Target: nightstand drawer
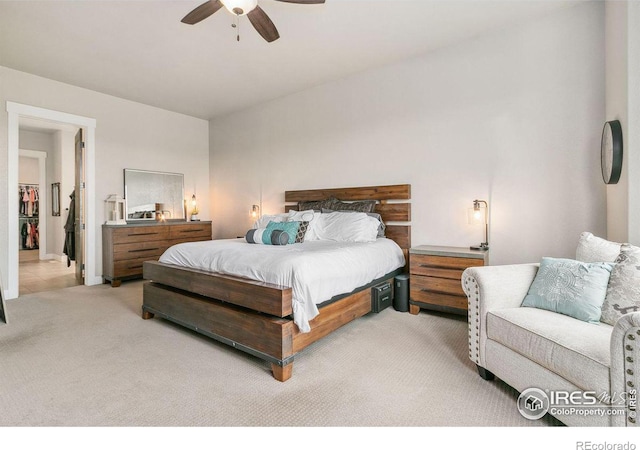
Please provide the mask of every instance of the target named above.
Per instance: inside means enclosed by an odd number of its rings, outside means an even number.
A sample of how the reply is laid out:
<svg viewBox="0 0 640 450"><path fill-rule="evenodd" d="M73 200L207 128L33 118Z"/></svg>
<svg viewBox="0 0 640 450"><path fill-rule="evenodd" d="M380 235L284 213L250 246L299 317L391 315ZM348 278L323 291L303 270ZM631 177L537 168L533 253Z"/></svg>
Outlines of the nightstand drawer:
<svg viewBox="0 0 640 450"><path fill-rule="evenodd" d="M412 298L414 293L418 294L422 292L434 292L455 295L464 296L466 297L462 288L460 279L452 279L431 277L419 276L411 276L410 281L410 290Z"/></svg>
<svg viewBox="0 0 640 450"><path fill-rule="evenodd" d="M424 274L427 270L432 268L449 269L457 269L462 271L468 267L479 266L483 266L484 262L482 259L474 258L454 257L448 256L426 255L420 254L410 254L410 261L411 273Z"/></svg>
<svg viewBox="0 0 640 450"><path fill-rule="evenodd" d="M423 305L432 305L450 308L454 308L457 310L466 311L468 306L468 298L455 295L444 294L440 293L423 291L415 292L411 289L411 302L419 302Z"/></svg>
<svg viewBox="0 0 640 450"><path fill-rule="evenodd" d="M169 232L168 227L164 226L137 226L133 227L126 227L119 229L113 229L113 244L122 244L158 240L165 240L169 238Z"/></svg>
<svg viewBox="0 0 640 450"><path fill-rule="evenodd" d="M413 264L411 265L410 274L415 275L433 277L451 279L460 280L464 269L449 269L445 268L433 267L422 265L414 266Z"/></svg>

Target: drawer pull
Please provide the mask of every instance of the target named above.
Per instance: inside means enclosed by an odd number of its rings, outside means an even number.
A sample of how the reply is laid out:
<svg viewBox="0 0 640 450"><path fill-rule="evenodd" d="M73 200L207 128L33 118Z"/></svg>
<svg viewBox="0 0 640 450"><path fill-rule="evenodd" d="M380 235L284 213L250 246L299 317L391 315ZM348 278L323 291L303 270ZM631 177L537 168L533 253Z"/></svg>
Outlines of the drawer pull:
<svg viewBox="0 0 640 450"><path fill-rule="evenodd" d="M128 234L129 237L144 236L153 235L157 235L160 233L154 232L149 232L147 233L136 233Z"/></svg>
<svg viewBox="0 0 640 450"><path fill-rule="evenodd" d="M142 265L137 265L133 266L128 266L128 269L139 269L143 267Z"/></svg>
<svg viewBox="0 0 640 450"><path fill-rule="evenodd" d="M150 249L145 249L129 250L129 253L136 253L140 252L155 251L160 249L158 248L148 248Z"/></svg>
<svg viewBox="0 0 640 450"><path fill-rule="evenodd" d="M203 231L199 229L194 229L192 230L181 230L180 233L187 233L199 232Z"/></svg>

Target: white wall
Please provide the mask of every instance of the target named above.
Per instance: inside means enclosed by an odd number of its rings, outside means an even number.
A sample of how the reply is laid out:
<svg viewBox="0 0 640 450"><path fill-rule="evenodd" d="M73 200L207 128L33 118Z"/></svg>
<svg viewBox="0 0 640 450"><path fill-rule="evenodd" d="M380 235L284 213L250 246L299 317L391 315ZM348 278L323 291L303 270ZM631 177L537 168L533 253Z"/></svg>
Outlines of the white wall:
<svg viewBox="0 0 640 450"><path fill-rule="evenodd" d="M599 169L600 136L605 107L604 74L604 4L590 1L527 24L520 24L407 61L360 74L210 121L212 211L216 238L243 235L250 223L248 209L263 196L263 213L282 211L285 190L404 183L412 183L412 244L467 246L483 241L483 230L467 224L466 210L476 198L489 200L492 218L490 236L492 264L539 260L542 255L573 257L579 233L586 230L602 236L606 231L605 192Z"/></svg>
<svg viewBox="0 0 640 450"><path fill-rule="evenodd" d="M202 120L46 79L0 66L0 160L0 173L7 173L7 137L8 115L6 111L6 100L96 119L96 194L94 199L96 206L95 246L96 250L96 273L88 276L102 276L101 225L104 221L104 201L110 193L123 194L123 169L127 167L142 169L184 173L188 197L190 184L196 184L199 198L206 199L209 195L209 173L208 122ZM0 249L6 248L8 236L7 209L7 186L5 182L0 184L0 219L0 243ZM3 277L3 286L7 287L7 256L0 259L0 271ZM210 218L208 204L201 203L201 220ZM63 197L61 205L66 205Z"/></svg>
<svg viewBox="0 0 640 450"><path fill-rule="evenodd" d="M35 158L19 156L19 184L26 184L39 185L39 160Z"/></svg>

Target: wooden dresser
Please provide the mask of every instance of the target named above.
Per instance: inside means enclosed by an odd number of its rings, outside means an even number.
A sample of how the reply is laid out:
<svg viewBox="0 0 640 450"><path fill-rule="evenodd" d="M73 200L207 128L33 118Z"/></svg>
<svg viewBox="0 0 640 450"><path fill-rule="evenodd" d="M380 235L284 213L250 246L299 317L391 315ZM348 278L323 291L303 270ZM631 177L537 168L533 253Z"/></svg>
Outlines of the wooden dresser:
<svg viewBox="0 0 640 450"><path fill-rule="evenodd" d="M488 265L488 251L471 250L467 248L431 246L424 245L409 249L410 273L410 314L418 314L421 308L430 309L467 315L467 298L461 287L461 276L463 271L469 267Z"/></svg>
<svg viewBox="0 0 640 450"><path fill-rule="evenodd" d="M142 277L143 261L157 260L167 248L173 245L186 242L212 240L212 227L210 221L188 222L141 223L122 225L102 225L103 250L103 278L105 283L110 282L113 287L119 287L122 281Z"/></svg>

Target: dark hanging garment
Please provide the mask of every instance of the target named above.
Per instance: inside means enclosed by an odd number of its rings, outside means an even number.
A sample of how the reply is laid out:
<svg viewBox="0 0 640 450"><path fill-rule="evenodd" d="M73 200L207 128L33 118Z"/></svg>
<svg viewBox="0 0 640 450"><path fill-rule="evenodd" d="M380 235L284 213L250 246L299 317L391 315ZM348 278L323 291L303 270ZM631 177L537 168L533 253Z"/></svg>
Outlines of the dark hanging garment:
<svg viewBox="0 0 640 450"><path fill-rule="evenodd" d="M67 255L67 267L69 267L72 260L75 261L75 191L73 191L70 196L71 201L70 202L67 220L64 228L65 230L65 237L64 248L63 252Z"/></svg>

